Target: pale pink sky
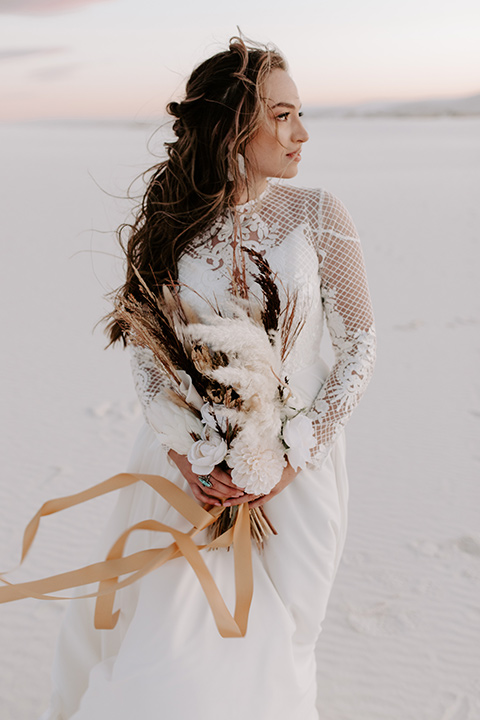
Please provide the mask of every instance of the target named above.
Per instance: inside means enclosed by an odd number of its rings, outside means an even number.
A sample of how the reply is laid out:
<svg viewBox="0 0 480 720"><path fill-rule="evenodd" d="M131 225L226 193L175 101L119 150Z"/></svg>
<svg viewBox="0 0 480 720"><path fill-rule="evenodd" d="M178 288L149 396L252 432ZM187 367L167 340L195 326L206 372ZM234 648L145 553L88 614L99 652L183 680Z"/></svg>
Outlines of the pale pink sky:
<svg viewBox="0 0 480 720"><path fill-rule="evenodd" d="M181 92L183 81L197 62L221 49L230 35L235 34L237 25L254 40L273 42L285 53L305 105L343 104L381 99L403 99L474 94L480 92L480 1L468 0L404 0L400 3L389 0L268 0L244 0L234 8L223 0L171 2L167 6L163 0L0 0L0 119L123 117L132 119L161 115L166 101Z"/></svg>

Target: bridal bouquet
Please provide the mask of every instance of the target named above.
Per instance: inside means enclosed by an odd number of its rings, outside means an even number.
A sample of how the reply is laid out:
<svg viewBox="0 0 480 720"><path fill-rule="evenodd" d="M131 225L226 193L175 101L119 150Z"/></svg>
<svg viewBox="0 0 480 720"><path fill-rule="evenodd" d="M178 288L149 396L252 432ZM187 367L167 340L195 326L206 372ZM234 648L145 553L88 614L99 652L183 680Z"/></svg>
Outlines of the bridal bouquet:
<svg viewBox="0 0 480 720"><path fill-rule="evenodd" d="M244 265L239 270L234 262L232 272L232 296L220 307L214 307L206 320L202 320L180 297L177 288L163 287L161 297L155 296L137 273L143 292L139 300L131 297L119 301L114 313L131 342L145 348L163 374L162 392L155 395L147 410L148 419L166 445L189 457L194 473L207 475L219 464L230 470L233 482L247 493L268 494L280 480L287 461L296 469L305 467L314 443L312 424L294 398L281 368L303 324L296 320L296 298L287 296L281 311L279 291L269 265L255 251L242 249L249 254L255 268L253 277L261 292L260 299L250 299ZM140 481L145 483L174 507L192 527L186 533L152 518L136 523L124 531L111 547L105 560L66 573L24 583L12 583L0 577L0 603L27 597L59 599L49 593L99 581L99 591L75 597L96 597L95 627L105 629L114 628L120 611L113 611L116 591L180 555L187 560L199 578L222 637L245 637L253 589L251 537L261 549L265 538L275 531L261 507L249 508L247 504L225 508L206 505L200 509L191 497L161 475L121 473L84 491L45 502L27 526L24 534L22 562L34 540L41 518ZM232 616L223 602L211 574L199 554L200 548L232 547L234 552L236 595L235 611ZM174 542L168 546L123 556L129 534L140 529L171 534ZM198 547L191 538L206 527L213 532L213 540Z"/></svg>
<svg viewBox="0 0 480 720"><path fill-rule="evenodd" d="M256 251L245 249L256 268L255 280L261 290L261 299L250 299L244 273L234 267L231 297L220 306L212 306L208 319L201 321L193 309L181 300L178 290L163 286L163 297L155 297L139 276L144 296L141 302L132 298L124 300L116 307L116 316L132 342L149 349L161 369L169 378L168 387L154 398L147 410L147 418L163 443L177 452L188 456L193 472L199 475L208 475L216 465L226 465L236 486L251 494L268 494L279 481L288 460L294 469L306 467L314 441L312 423L302 412L305 408L297 407L286 377L282 373L282 366L303 324L295 320L295 297L287 297L286 307L281 311L279 293L274 276L267 262ZM259 544L273 529L261 508L254 508L250 513L252 534ZM214 534L220 534L234 524L237 506L225 510L214 525Z"/></svg>

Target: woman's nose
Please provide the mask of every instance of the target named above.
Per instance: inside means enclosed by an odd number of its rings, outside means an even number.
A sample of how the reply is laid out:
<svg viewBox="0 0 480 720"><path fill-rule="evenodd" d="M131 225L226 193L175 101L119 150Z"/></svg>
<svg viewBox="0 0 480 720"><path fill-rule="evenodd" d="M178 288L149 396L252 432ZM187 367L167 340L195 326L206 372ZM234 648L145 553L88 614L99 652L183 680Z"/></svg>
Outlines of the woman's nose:
<svg viewBox="0 0 480 720"><path fill-rule="evenodd" d="M298 120L298 124L296 130L296 136L295 138L297 142L301 142L303 143L309 140L309 135L302 122L299 118Z"/></svg>

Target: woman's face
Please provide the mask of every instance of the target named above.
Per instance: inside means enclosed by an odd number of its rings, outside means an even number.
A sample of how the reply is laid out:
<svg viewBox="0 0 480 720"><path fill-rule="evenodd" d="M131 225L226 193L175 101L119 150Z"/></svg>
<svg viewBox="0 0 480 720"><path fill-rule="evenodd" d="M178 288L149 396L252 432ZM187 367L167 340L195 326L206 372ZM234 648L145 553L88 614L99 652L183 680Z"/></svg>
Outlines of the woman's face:
<svg viewBox="0 0 480 720"><path fill-rule="evenodd" d="M267 177L292 178L297 174L302 146L309 136L301 121L301 105L296 85L285 70L275 69L270 73L265 82L265 95L266 113L265 120L255 136L247 145L245 155L248 162L247 168L248 182L256 194L264 190Z"/></svg>

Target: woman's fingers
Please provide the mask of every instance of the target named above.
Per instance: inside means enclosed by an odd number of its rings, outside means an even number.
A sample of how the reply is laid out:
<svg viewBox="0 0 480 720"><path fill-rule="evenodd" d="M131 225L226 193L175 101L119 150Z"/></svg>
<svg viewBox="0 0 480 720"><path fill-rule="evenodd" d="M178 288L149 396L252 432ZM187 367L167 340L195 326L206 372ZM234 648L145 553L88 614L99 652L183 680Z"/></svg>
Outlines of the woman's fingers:
<svg viewBox="0 0 480 720"><path fill-rule="evenodd" d="M237 498L235 497L230 497L222 503L227 507L238 505L246 503L250 503L257 500L259 496L251 494L245 494L242 496ZM263 500L263 496L262 497Z"/></svg>
<svg viewBox="0 0 480 720"><path fill-rule="evenodd" d="M173 460L191 487L194 497L198 502L203 504L208 503L216 505L223 505L225 500L239 500L246 502L255 496L246 496L243 491L234 484L229 473L218 466L207 476L212 486L208 487L201 483L198 476L192 472L192 466L187 457L170 450L169 455Z"/></svg>
<svg viewBox="0 0 480 720"><path fill-rule="evenodd" d="M230 474L218 466L217 465L211 473L210 472L210 477L215 479L223 485L226 486L232 490L237 491L243 492L233 482Z"/></svg>
<svg viewBox="0 0 480 720"><path fill-rule="evenodd" d="M193 494L196 500L201 504L208 504L217 506L221 506L222 502L218 498L208 495L201 489L197 483L193 482L189 483Z"/></svg>
<svg viewBox="0 0 480 720"><path fill-rule="evenodd" d="M223 476L218 472L216 472L217 468L216 468L207 476L210 486L206 485L200 481L199 476L194 475L196 482L205 487L204 492L223 499L233 497L239 497L243 495L243 490L235 486L232 486L223 482Z"/></svg>
<svg viewBox="0 0 480 720"><path fill-rule="evenodd" d="M212 488L208 488L206 492L209 493L213 491L213 495L223 498L238 497L242 497L244 494L243 490L234 485L229 475L217 466L209 475L209 480L212 484Z"/></svg>
<svg viewBox="0 0 480 720"><path fill-rule="evenodd" d="M199 476L192 473L188 479L189 483L194 485L199 488L200 492L205 496L218 499L223 502L226 499L234 497L236 498L243 497L244 494L242 490L238 488L233 489L232 487L224 485L223 483L218 481L212 474L208 475L208 480L211 486L206 485L200 481Z"/></svg>
<svg viewBox="0 0 480 720"><path fill-rule="evenodd" d="M232 488L227 487L216 481L215 482L212 477L212 487L208 487L202 486L201 488L202 492L210 496L223 500L228 499L232 497L239 497L243 496L243 492L232 494Z"/></svg>
<svg viewBox="0 0 480 720"><path fill-rule="evenodd" d="M260 496L255 499L251 502L249 506L251 509L262 506L265 503L274 495L270 494L268 495Z"/></svg>

